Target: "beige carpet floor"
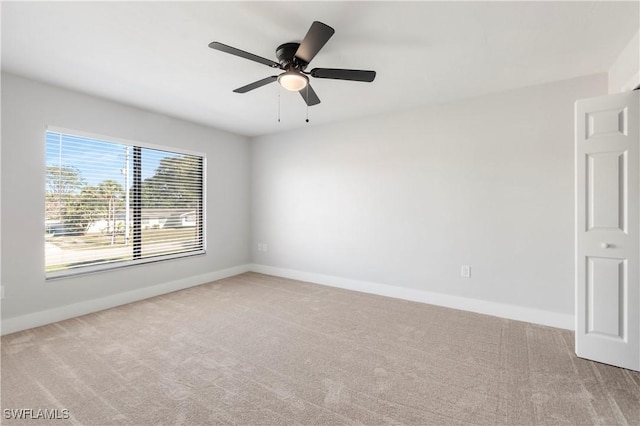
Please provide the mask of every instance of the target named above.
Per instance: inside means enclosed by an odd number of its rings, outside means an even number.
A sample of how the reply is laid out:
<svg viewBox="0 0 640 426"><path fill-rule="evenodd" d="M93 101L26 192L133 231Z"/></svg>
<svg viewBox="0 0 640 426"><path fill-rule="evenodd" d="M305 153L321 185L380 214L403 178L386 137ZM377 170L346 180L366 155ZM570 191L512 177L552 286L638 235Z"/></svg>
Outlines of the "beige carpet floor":
<svg viewBox="0 0 640 426"><path fill-rule="evenodd" d="M7 336L2 337L1 392L2 424L38 424L47 422L6 420L6 409L67 409L71 418L47 423L99 425L126 424L371 424L518 424L640 424L640 374L576 358L573 351L573 332L428 305L358 293L252 273L231 278Z"/></svg>

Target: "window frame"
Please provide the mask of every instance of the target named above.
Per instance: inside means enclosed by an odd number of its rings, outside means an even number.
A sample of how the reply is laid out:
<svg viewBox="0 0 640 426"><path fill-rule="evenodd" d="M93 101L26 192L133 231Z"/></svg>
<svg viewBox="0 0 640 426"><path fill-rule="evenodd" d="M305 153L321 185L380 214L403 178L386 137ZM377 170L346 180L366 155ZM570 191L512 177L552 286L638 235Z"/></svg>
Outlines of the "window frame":
<svg viewBox="0 0 640 426"><path fill-rule="evenodd" d="M196 156L202 158L202 204L201 211L202 221L201 225L202 233L202 248L190 252L166 254L137 259L125 260L93 265L83 266L46 272L46 252L44 256L44 263L43 268L45 276L45 281L49 281L78 276L116 270L155 263L188 258L207 254L207 158L205 153L197 151L163 145L137 141L119 137L112 136L48 125L42 134L44 151L46 154L46 136L48 132L58 133L70 136L98 140L103 142L120 144L147 149L163 151L178 154ZM46 232L46 214L42 222L44 226L43 236ZM43 178L46 171L46 160L43 169ZM45 244L43 244L43 252L45 249Z"/></svg>

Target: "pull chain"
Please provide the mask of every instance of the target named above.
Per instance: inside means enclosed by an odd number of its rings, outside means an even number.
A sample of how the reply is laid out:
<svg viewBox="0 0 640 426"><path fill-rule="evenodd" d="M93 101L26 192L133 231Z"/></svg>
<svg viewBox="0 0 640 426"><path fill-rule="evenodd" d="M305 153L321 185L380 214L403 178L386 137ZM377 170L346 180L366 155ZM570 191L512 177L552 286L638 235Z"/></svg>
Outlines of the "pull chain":
<svg viewBox="0 0 640 426"><path fill-rule="evenodd" d="M309 99L309 84L307 84L305 89L306 89L306 121L308 124L309 120L309 103L308 105Z"/></svg>
<svg viewBox="0 0 640 426"><path fill-rule="evenodd" d="M281 99L280 101L281 94L281 90L279 87L278 92L278 120L276 121L280 122L281 120Z"/></svg>
<svg viewBox="0 0 640 426"><path fill-rule="evenodd" d="M309 97L309 86L308 83L305 89L306 91L306 97L305 101L306 105L306 122L309 123L309 103L308 105ZM278 91L278 104L277 121L281 123L281 88L279 88Z"/></svg>

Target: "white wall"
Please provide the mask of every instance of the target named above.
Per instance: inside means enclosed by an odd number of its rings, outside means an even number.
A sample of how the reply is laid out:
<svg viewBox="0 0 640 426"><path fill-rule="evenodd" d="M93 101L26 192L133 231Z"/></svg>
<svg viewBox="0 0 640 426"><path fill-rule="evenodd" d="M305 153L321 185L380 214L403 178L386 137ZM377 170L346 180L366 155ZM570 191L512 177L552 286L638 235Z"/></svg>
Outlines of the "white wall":
<svg viewBox="0 0 640 426"><path fill-rule="evenodd" d="M2 283L5 287L5 298L2 305L3 332L12 318L27 318L33 326L38 322L59 319L66 306L73 306L67 311L73 315L83 312L85 303L89 310L151 295L160 289L169 290L199 283L204 279L216 277L216 271L222 271L249 263L249 163L250 159L249 142L247 138L78 93L3 73L2 78L2 208L1 212L2 240ZM44 280L44 203L45 163L44 132L47 125L55 126L109 136L202 152L207 155L207 255L51 281ZM48 310L55 310L51 315L28 317ZM102 301L90 304L98 298Z"/></svg>
<svg viewBox="0 0 640 426"><path fill-rule="evenodd" d="M66 312L74 315L224 275L243 271L251 259L257 264L388 285L404 291L422 291L562 314L573 314L573 101L607 93L606 73L422 109L256 138L250 143L246 138L3 73L2 82L1 228L2 276L7 295L2 304L3 327L17 319L31 319L31 325L58 319ZM47 124L105 135L205 152L208 159L208 255L46 282L44 278L44 131ZM472 278L460 278L461 264L472 265ZM268 253L257 252L257 242L268 243Z"/></svg>
<svg viewBox="0 0 640 426"><path fill-rule="evenodd" d="M609 69L609 93L619 93L633 90L640 85L640 32L636 32L635 36L631 39L620 53L615 61Z"/></svg>
<svg viewBox="0 0 640 426"><path fill-rule="evenodd" d="M252 249L255 264L319 274L523 307L553 313L574 314L574 101L607 93L607 74L601 74L502 93L450 104L256 138L252 147ZM460 278L462 264L472 265L471 279ZM268 252L257 252L257 243L267 243Z"/></svg>

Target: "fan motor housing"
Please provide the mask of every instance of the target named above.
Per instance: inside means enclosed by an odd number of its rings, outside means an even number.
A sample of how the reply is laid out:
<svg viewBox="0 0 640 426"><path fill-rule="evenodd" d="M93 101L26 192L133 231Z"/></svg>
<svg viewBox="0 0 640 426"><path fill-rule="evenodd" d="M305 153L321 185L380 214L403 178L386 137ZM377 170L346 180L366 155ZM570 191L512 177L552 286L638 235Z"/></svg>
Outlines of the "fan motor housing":
<svg viewBox="0 0 640 426"><path fill-rule="evenodd" d="M294 57L301 43L293 42L281 44L276 50L276 56L282 66L286 69L293 67L301 70L305 68L307 64L301 62Z"/></svg>

